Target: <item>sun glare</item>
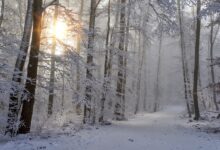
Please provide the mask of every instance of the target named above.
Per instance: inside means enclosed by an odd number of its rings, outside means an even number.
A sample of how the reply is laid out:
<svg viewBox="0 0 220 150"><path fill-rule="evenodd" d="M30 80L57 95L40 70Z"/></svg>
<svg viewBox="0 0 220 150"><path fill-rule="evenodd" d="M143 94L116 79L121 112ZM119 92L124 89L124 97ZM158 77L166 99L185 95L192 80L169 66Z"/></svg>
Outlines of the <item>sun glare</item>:
<svg viewBox="0 0 220 150"><path fill-rule="evenodd" d="M53 36L55 35L56 39L61 40L59 41L65 42L66 40L67 32L68 28L66 23L64 21L58 20L57 21L56 26L55 28L53 24L50 25L49 32L50 35ZM64 52L63 48L59 46L57 46L56 49L55 55L62 55ZM51 37L48 41L49 44L52 44L52 40Z"/></svg>
<svg viewBox="0 0 220 150"><path fill-rule="evenodd" d="M65 40L65 39L67 32L67 27L66 23L61 21L57 21L56 27L53 32L55 32L56 38L60 40Z"/></svg>
<svg viewBox="0 0 220 150"><path fill-rule="evenodd" d="M71 24L69 27L68 22L70 20L64 20L61 18L57 18L56 25L54 25L53 20L54 19L49 20L51 19L48 20L48 24L47 28L46 33L49 38L48 37L47 42L49 45L53 45L53 41L55 37L57 42L56 46L55 55L59 56L64 54L66 50L65 44L66 45L73 47L73 51L77 46L76 40L80 37L76 35L80 35L81 24L76 22L75 24Z"/></svg>
<svg viewBox="0 0 220 150"><path fill-rule="evenodd" d="M53 24L50 25L49 32L50 35L54 35L55 33L56 38L60 40L64 41L67 35L67 29L68 31L67 27L68 28L66 23L60 20L57 20L56 26L55 28Z"/></svg>

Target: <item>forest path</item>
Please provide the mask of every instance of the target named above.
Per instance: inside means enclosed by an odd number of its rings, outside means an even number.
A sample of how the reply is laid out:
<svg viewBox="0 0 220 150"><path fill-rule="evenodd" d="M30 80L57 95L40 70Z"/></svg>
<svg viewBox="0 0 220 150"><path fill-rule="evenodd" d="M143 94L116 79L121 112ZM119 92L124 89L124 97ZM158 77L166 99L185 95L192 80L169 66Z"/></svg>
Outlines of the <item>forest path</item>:
<svg viewBox="0 0 220 150"><path fill-rule="evenodd" d="M61 135L56 137L52 137L47 139L38 138L34 138L30 140L18 140L9 142L3 145L0 144L0 150L68 150L220 150L220 140L219 135L209 134L202 132L197 131L188 124L187 125L186 120L180 118L180 116L183 111L182 107L170 107L160 112L151 114L139 114L134 118L127 121L117 122L113 122L113 125L109 126L100 127L99 129L94 128L90 129L85 129L79 132L75 135Z"/></svg>

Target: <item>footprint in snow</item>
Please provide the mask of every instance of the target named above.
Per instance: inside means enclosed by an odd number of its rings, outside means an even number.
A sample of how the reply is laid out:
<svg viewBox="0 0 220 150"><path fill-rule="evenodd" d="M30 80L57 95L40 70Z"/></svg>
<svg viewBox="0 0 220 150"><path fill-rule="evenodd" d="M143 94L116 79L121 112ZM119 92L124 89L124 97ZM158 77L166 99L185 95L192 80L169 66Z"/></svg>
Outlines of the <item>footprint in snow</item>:
<svg viewBox="0 0 220 150"><path fill-rule="evenodd" d="M129 138L128 141L133 142L134 142L134 139Z"/></svg>

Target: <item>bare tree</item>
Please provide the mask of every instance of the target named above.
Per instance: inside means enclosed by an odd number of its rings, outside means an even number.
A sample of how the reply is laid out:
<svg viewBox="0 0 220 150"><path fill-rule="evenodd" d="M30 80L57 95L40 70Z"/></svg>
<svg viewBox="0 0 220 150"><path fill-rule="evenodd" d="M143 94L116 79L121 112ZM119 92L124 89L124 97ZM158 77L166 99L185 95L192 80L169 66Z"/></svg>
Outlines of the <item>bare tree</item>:
<svg viewBox="0 0 220 150"><path fill-rule="evenodd" d="M160 29L159 33L160 31L159 39L159 43L158 58L157 71L156 78L155 93L155 99L153 111L156 112L157 112L159 108L159 104L160 90L160 74L161 68L160 70L161 66L161 53L163 41L163 29L162 24L160 28L159 31Z"/></svg>
<svg viewBox="0 0 220 150"><path fill-rule="evenodd" d="M12 80L12 84L9 102L8 118L7 122L6 133L8 133L8 131L11 135L15 135L16 133L16 126L18 117L19 105L19 97L23 91L24 90L20 88L23 76L23 71L27 55L29 47L30 40L32 27L32 6L33 0L28 0L27 10L26 15L24 29L22 40L20 46L19 54L18 54L15 66Z"/></svg>
<svg viewBox="0 0 220 150"><path fill-rule="evenodd" d="M49 118L52 114L53 110L54 92L55 78L55 73L56 67L55 69L56 57L55 55L57 43L56 40L57 39L56 35L56 31L54 31L53 33L53 37L51 53L51 61L50 76L49 89L49 93L48 110L48 116ZM55 5L55 8L53 20L53 29L55 29L56 30L57 26L58 12L59 14L58 9L58 5ZM56 0L57 4L59 4L59 0Z"/></svg>
<svg viewBox="0 0 220 150"><path fill-rule="evenodd" d="M2 25L2 23L4 19L4 14L5 4L5 0L1 0L1 8L0 21L0 28Z"/></svg>
<svg viewBox="0 0 220 150"><path fill-rule="evenodd" d="M119 42L119 51L120 51L118 55L118 75L117 84L117 88L116 90L118 99L117 100L115 105L114 116L116 120L124 120L125 118L125 86L126 82L125 69L126 66L124 54L125 50L124 45L125 47L125 41L126 23L125 15L126 13L126 0L121 0L120 15L120 31Z"/></svg>
<svg viewBox="0 0 220 150"><path fill-rule="evenodd" d="M194 69L193 90L193 97L194 103L195 115L194 119L197 120L199 120L200 116L199 106L198 99L198 88L197 90L198 84L199 67L199 56L200 44L200 40L201 24L201 18L200 14L201 6L201 1L199 0L197 0L197 11L196 28L196 34L195 51L195 58Z"/></svg>
<svg viewBox="0 0 220 150"><path fill-rule="evenodd" d="M213 57L214 53L213 55L215 41L216 39L216 35L214 33L214 23L213 18L211 15L210 31L210 59L211 63L210 68L211 74L212 88L213 96L213 100L215 107L215 108L218 112L219 109L216 98L216 87L214 86L215 84L215 77L214 64L213 66L214 62L214 55Z"/></svg>
<svg viewBox="0 0 220 150"><path fill-rule="evenodd" d="M80 66L78 61L77 63L77 69L76 84L77 82L76 86L77 96L77 102L78 102L76 106L76 112L79 116L81 112L81 105L78 101L79 101L79 95L78 95L80 91L80 80L81 82L80 75ZM80 54L81 48L81 37L80 33L77 33L77 45L76 50L78 54ZM81 0L81 4L79 14L79 21L81 24L82 20L84 5L84 0Z"/></svg>
<svg viewBox="0 0 220 150"><path fill-rule="evenodd" d="M134 114L138 114L137 113L139 110L140 99L141 97L140 98L141 94L141 79L142 71L143 57L143 53L144 49L142 49L141 42L142 39L141 28L142 17L140 15L139 22L138 38L138 71L137 86L136 92L137 98L137 100Z"/></svg>
<svg viewBox="0 0 220 150"><path fill-rule="evenodd" d="M188 69L186 57L186 51L184 31L183 22L183 16L181 6L180 0L177 1L178 12L179 24L180 40L181 55L182 67L183 75L184 91L186 104L187 110L189 117L191 117L191 111L189 101L189 95L190 93L188 92L190 89L191 88L187 86L190 85L189 80Z"/></svg>
<svg viewBox="0 0 220 150"><path fill-rule="evenodd" d="M23 29L23 24L22 26L23 22L23 15L22 10L23 12L22 5L24 5L22 1L23 0L16 0L18 5L19 16L19 20L20 30L22 33Z"/></svg>
<svg viewBox="0 0 220 150"><path fill-rule="evenodd" d="M25 85L26 91L27 91L23 97L23 102L21 115L20 120L22 124L17 132L23 134L30 132L31 122L33 113L33 109L35 98L36 85L38 66L38 57L40 48L40 44L41 38L40 39L41 34L42 26L41 28L42 16L42 0L34 0L33 3L33 27L32 40L31 44L29 61L28 66L27 75L27 79Z"/></svg>
<svg viewBox="0 0 220 150"><path fill-rule="evenodd" d="M101 0L91 0L90 11L89 27L88 44L87 62L86 77L86 78L88 81L87 86L86 84L85 95L86 103L84 106L84 115L83 122L86 123L94 124L95 123L95 119L94 110L92 104L92 94L94 91L92 84L93 78L92 67L94 66L93 57L94 46L95 34L95 24L96 14L96 10Z"/></svg>
<svg viewBox="0 0 220 150"><path fill-rule="evenodd" d="M101 102L101 110L99 120L99 122L103 122L104 120L104 108L106 99L106 95L108 91L108 89L110 85L109 76L110 78L109 74L110 70L109 64L110 58L109 39L110 32L111 10L111 0L109 0L108 3L108 12L107 29L106 37L105 48L106 48L105 53L105 60L104 75L103 92Z"/></svg>

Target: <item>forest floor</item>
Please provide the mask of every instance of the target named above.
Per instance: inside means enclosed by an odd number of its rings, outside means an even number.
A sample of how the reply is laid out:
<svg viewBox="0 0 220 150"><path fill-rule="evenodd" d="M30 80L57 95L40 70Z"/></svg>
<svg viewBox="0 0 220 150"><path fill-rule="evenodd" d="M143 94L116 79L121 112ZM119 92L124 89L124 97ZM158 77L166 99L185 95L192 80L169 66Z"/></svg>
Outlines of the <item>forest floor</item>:
<svg viewBox="0 0 220 150"><path fill-rule="evenodd" d="M18 137L9 141L0 141L0 150L220 150L220 133L216 134L204 132L196 129L192 126L198 124L193 122L188 122L186 118L181 117L183 112L183 108L179 107L170 107L157 113L140 114L131 119L127 121L117 122L113 122L112 125L107 126L91 127L87 127L83 129L76 133L62 134L57 134L50 136L44 136L22 137Z"/></svg>

